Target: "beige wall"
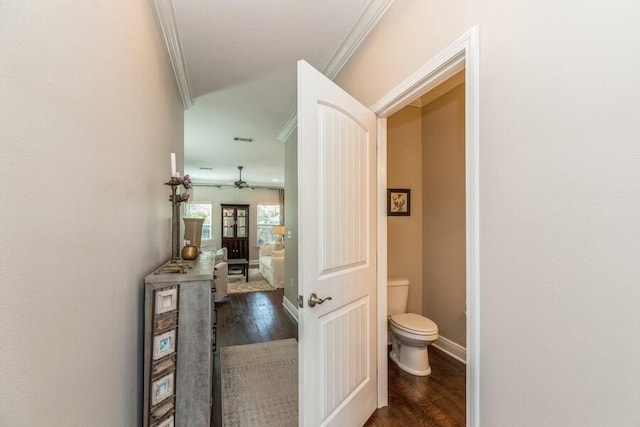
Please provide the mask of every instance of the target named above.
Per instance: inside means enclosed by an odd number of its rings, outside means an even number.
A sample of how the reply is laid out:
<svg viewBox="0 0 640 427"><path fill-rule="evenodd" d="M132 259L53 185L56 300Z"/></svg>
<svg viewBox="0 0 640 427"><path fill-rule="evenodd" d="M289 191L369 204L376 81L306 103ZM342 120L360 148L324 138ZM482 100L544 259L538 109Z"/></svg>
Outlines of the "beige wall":
<svg viewBox="0 0 640 427"><path fill-rule="evenodd" d="M480 338L480 409L482 426L635 425L640 418L640 364L639 316L640 238L640 167L640 121L636 120L640 105L640 57L629 53L640 50L637 19L640 14L640 3L630 1L540 2L397 0L337 79L339 84L369 106L476 24L480 32Z"/></svg>
<svg viewBox="0 0 640 427"><path fill-rule="evenodd" d="M423 275L424 279L423 314L433 320L438 326L440 335L463 346L466 346L466 328L465 301L466 297L465 220L465 116L464 83L422 107L423 240Z"/></svg>
<svg viewBox="0 0 640 427"><path fill-rule="evenodd" d="M258 259L257 238L257 204L279 204L278 191L269 189L256 189L252 191L247 189L242 190L238 189L219 189L215 187L202 187L198 186L193 188L191 200L194 202L208 202L212 203L212 235L216 248L221 248L221 204L249 204L249 261L256 263Z"/></svg>
<svg viewBox="0 0 640 427"><path fill-rule="evenodd" d="M182 166L183 111L152 1L55 2L54 1L2 2L0 48L0 95L3 105L0 115L0 177L4 185L0 204L0 343L0 426L137 426L141 420L142 386L143 278L170 256L170 217L169 190L163 183L170 177L169 152L175 151Z"/></svg>
<svg viewBox="0 0 640 427"><path fill-rule="evenodd" d="M284 278L285 284L284 297L288 299L293 306L297 307L298 283L298 208L297 151L297 132L294 131L285 144L285 229L287 233L285 237L286 252L285 261L285 271Z"/></svg>
<svg viewBox="0 0 640 427"><path fill-rule="evenodd" d="M406 277L410 282L407 312L422 313L422 183L421 110L416 107L407 107L390 117L387 122L387 188L406 188L411 190L411 216L387 216L388 244L388 277Z"/></svg>

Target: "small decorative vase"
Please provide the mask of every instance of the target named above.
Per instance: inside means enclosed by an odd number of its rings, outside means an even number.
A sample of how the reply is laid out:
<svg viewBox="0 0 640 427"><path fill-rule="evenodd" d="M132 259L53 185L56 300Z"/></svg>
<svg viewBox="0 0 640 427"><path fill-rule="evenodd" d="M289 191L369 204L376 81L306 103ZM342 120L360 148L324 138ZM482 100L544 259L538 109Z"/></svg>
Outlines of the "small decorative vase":
<svg viewBox="0 0 640 427"><path fill-rule="evenodd" d="M187 260L195 260L198 256L198 248L195 246L191 245L187 245L185 246L184 246L181 253L182 257L182 259Z"/></svg>

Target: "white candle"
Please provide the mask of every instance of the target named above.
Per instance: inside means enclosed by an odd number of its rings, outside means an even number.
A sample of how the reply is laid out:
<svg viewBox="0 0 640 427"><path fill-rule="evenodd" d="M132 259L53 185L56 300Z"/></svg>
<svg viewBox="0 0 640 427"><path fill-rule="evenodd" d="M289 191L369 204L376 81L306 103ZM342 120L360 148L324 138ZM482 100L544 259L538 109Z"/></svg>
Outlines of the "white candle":
<svg viewBox="0 0 640 427"><path fill-rule="evenodd" d="M175 177L177 176L176 167L176 161L175 152L171 152L171 177Z"/></svg>

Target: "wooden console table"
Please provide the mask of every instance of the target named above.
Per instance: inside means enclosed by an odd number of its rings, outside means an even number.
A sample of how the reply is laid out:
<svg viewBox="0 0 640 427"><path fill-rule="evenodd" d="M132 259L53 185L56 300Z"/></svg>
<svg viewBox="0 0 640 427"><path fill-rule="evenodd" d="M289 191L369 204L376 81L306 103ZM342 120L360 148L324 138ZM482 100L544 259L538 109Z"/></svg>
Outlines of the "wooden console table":
<svg viewBox="0 0 640 427"><path fill-rule="evenodd" d="M178 427L209 427L211 416L213 369L213 349L215 345L215 311L213 303L213 278L215 253L203 253L196 261L187 261L186 273L150 273L145 279L144 380L143 423L144 427L171 425Z"/></svg>

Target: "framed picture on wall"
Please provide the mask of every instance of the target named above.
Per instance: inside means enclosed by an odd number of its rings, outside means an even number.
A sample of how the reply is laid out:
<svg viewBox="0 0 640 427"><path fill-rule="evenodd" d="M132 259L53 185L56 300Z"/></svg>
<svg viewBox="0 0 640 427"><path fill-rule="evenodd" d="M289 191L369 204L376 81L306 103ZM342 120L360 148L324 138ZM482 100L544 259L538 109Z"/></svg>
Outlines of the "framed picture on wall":
<svg viewBox="0 0 640 427"><path fill-rule="evenodd" d="M388 216L410 216L410 189L388 189L387 194Z"/></svg>

